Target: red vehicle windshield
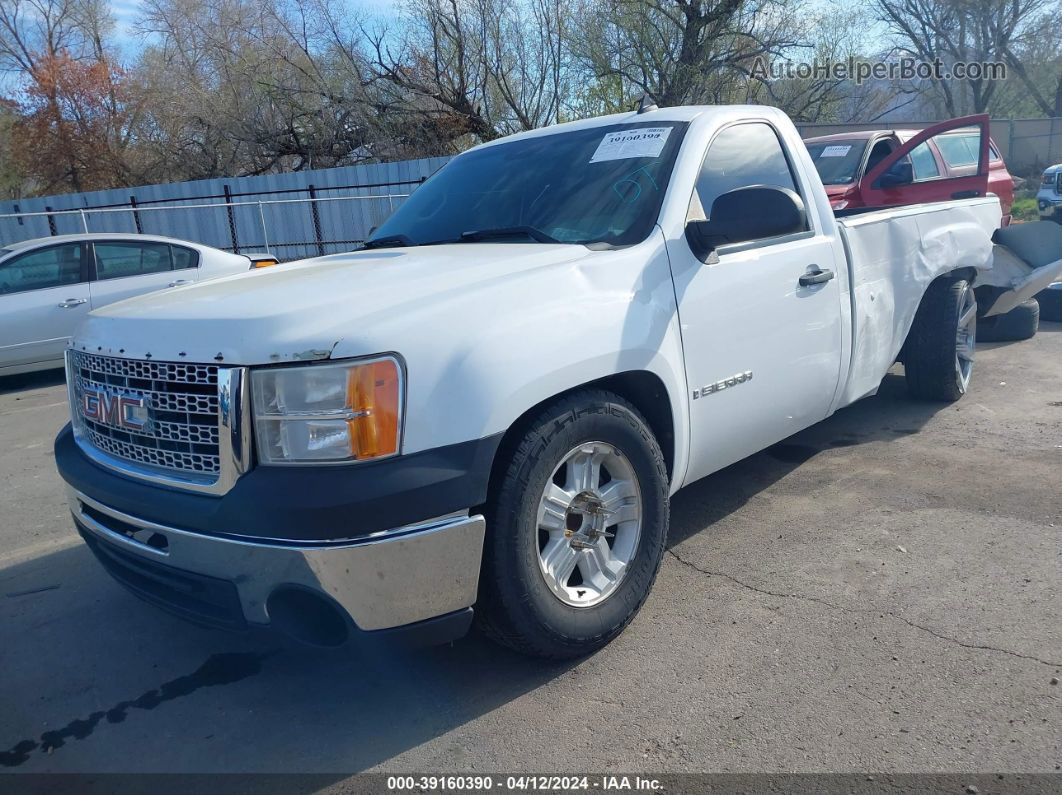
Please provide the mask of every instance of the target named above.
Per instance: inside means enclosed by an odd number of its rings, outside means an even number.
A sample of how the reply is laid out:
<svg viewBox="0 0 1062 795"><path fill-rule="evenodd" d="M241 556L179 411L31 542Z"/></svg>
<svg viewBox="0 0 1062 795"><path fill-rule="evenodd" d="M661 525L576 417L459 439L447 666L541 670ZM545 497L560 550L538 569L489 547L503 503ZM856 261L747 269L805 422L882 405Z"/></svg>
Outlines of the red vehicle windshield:
<svg viewBox="0 0 1062 795"><path fill-rule="evenodd" d="M858 178L857 171L862 163L865 150L868 143L868 139L849 139L807 144L807 148L817 169L822 182L827 185L850 184Z"/></svg>

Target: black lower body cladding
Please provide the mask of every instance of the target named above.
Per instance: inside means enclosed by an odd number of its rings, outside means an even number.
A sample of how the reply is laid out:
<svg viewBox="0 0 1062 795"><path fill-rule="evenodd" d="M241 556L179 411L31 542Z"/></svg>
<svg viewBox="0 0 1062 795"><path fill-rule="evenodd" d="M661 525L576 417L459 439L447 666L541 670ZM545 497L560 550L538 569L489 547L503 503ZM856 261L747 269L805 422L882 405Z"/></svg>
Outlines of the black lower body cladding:
<svg viewBox="0 0 1062 795"><path fill-rule="evenodd" d="M502 435L372 462L340 466L302 467L257 467L246 474L223 496L200 495L134 480L95 464L80 451L68 424L55 440L56 463L61 476L73 488L117 510L149 521L211 535L308 542L354 539L482 504L486 499L491 467Z"/></svg>

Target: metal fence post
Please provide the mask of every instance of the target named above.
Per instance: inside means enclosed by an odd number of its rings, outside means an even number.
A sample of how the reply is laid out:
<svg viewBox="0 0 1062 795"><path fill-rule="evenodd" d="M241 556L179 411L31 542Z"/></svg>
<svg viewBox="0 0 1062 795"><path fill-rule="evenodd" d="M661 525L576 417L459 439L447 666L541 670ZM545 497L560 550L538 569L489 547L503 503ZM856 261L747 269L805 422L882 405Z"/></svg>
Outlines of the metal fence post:
<svg viewBox="0 0 1062 795"><path fill-rule="evenodd" d="M86 214L84 209L79 209L81 219L84 233L88 233L89 231Z"/></svg>
<svg viewBox="0 0 1062 795"><path fill-rule="evenodd" d="M318 256L322 256L325 254L322 235L318 204L317 205L315 186L311 183L308 187L308 192L310 199L310 204L312 220L317 248Z"/></svg>
<svg viewBox="0 0 1062 795"><path fill-rule="evenodd" d="M51 213L53 209L51 206L46 206L44 210L49 213L47 217L50 235L54 236L58 234L55 219Z"/></svg>
<svg viewBox="0 0 1062 795"><path fill-rule="evenodd" d="M230 231L233 252L238 254L240 249L237 231L236 221L231 201L232 197L230 189L228 185L223 185L223 191L225 199Z"/></svg>
<svg viewBox="0 0 1062 795"><path fill-rule="evenodd" d="M271 253L270 250L268 234L264 213L262 202L259 200L257 203L262 230L265 250L265 253Z"/></svg>
<svg viewBox="0 0 1062 795"><path fill-rule="evenodd" d="M135 228L137 234L142 234L143 232L140 214L137 210L137 201L135 195L130 195L129 200L130 207L132 208L132 212Z"/></svg>

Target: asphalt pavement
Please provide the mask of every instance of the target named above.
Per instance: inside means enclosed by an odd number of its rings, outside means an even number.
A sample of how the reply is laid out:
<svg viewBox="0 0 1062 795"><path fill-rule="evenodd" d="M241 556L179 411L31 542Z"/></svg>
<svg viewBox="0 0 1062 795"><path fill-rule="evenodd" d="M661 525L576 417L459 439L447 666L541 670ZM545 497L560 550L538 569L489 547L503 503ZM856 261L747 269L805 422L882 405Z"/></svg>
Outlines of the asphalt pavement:
<svg viewBox="0 0 1062 795"><path fill-rule="evenodd" d="M358 772L859 771L1052 772L1062 761L1062 324L1045 324L1031 342L981 346L971 393L954 406L910 401L900 375L889 375L877 395L676 495L669 549L651 598L628 630L610 646L579 663L555 664L521 658L474 635L447 647L411 652L301 649L266 635L228 635L187 625L140 602L107 577L73 531L50 447L67 414L60 372L0 380L0 746L0 772Z"/></svg>

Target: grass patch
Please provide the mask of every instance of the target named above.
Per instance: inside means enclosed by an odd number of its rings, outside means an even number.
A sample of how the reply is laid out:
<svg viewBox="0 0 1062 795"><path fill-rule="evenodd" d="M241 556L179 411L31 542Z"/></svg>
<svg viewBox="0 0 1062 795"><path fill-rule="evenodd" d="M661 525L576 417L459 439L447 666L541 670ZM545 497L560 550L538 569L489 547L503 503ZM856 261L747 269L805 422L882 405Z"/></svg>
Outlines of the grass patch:
<svg viewBox="0 0 1062 795"><path fill-rule="evenodd" d="M1029 222L1038 220L1039 216L1037 206L1037 202L1035 198L1022 198L1014 200L1012 207L1012 213L1014 220Z"/></svg>

